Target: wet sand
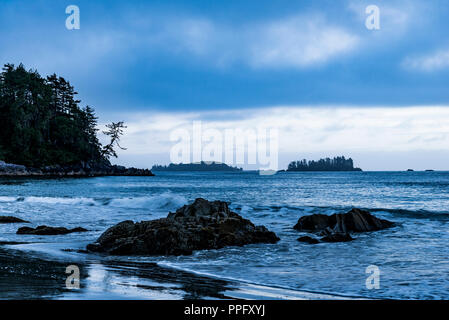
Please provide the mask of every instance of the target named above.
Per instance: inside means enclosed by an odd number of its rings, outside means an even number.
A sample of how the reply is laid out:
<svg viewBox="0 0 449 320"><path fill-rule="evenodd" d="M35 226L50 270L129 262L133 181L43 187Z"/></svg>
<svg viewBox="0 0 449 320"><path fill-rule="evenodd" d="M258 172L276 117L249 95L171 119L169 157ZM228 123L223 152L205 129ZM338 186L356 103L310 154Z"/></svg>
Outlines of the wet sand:
<svg viewBox="0 0 449 320"><path fill-rule="evenodd" d="M11 244L0 246L0 299L71 299L75 300L144 299L166 300L225 299L352 299L355 297L345 297L335 295L292 290L219 279L184 271L160 266L154 263L147 263L93 259L86 259L75 263L80 269L80 289L66 289L66 267L72 263L49 259L45 256L31 252L14 249L15 245Z"/></svg>

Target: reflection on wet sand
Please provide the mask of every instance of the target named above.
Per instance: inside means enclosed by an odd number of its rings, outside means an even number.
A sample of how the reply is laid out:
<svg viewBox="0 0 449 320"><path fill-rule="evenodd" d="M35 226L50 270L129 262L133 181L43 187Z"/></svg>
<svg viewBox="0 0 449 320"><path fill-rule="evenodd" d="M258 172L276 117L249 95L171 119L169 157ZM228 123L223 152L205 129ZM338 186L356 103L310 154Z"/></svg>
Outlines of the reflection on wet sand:
<svg viewBox="0 0 449 320"><path fill-rule="evenodd" d="M58 261L49 261L18 250L0 248L0 299L138 299L219 299L228 298L221 292L232 291L234 286L231 282L206 277L183 271L167 268L163 268L153 263L140 263L132 262L95 260L76 263L80 270L80 290L68 289L64 286L68 275L64 272L69 264Z"/></svg>

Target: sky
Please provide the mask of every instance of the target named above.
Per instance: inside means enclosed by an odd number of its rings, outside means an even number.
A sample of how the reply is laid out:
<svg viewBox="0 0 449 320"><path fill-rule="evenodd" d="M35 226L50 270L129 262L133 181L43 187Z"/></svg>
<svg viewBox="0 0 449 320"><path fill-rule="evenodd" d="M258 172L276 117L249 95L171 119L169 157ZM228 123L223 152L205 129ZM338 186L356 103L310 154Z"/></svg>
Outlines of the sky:
<svg viewBox="0 0 449 320"><path fill-rule="evenodd" d="M449 169L448 161L449 133L449 36L449 3L444 0L382 0L212 1L119 1L1 0L0 5L0 63L23 63L28 69L36 69L43 75L55 73L68 79L75 87L83 104L94 106L102 124L123 119L128 127L122 142L128 149L119 153L118 163L145 167L170 162L171 133L178 128L190 128L193 121L202 121L204 125L222 130L240 127L255 128L261 124L276 126L279 130L279 167L284 168L290 160L342 155L351 156L357 165L366 170ZM77 5L80 11L80 30L68 30L65 26L67 5ZM369 4L379 7L380 30L369 30L365 24Z"/></svg>

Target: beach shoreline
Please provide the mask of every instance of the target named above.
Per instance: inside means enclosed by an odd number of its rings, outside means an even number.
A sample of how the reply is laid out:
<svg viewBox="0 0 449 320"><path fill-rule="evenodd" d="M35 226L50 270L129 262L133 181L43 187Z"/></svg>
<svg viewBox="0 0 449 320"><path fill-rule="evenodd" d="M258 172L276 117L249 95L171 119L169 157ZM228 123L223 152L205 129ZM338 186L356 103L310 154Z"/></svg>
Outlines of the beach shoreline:
<svg viewBox="0 0 449 320"><path fill-rule="evenodd" d="M156 263L148 263L129 261L100 260L96 257L88 258L83 261L77 258L75 262L63 261L43 255L36 251L26 251L14 248L20 244L2 244L0 248L0 265L4 271L0 276L0 300L28 300L43 299L66 300L103 300L107 299L118 300L139 299L162 300L235 300L320 300L365 299L361 297L353 297L288 289L219 278L212 276L160 265ZM65 279L67 278L66 267L73 263L80 268L80 289L66 289ZM103 272L103 279L109 279L109 284L93 279ZM24 246L30 246L34 243L28 243Z"/></svg>

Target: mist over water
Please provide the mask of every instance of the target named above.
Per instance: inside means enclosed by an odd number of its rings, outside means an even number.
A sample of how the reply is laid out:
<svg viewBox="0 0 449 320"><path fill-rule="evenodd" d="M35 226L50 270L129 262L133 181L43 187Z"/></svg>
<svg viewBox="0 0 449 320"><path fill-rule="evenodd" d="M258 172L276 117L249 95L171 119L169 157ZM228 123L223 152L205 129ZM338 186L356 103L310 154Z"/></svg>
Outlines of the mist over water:
<svg viewBox="0 0 449 320"><path fill-rule="evenodd" d="M192 256L168 257L121 257L117 261L155 262L159 265L216 277L220 279L230 279L276 287L355 296L406 299L449 299L448 229L449 217L449 172L338 172L316 173L310 172L282 173L272 176L260 176L256 173L164 173L160 172L154 177L105 177L81 179L34 180L30 179L0 180L0 215L12 215L31 222L30 226L43 225L86 228L90 232L57 236L15 235L20 224L0 224L0 241L34 242L14 247L30 254L65 261L80 260L78 255L60 249L81 249L94 240L109 227L123 220L141 221L165 217L168 213L197 198L228 201L233 210L256 224L265 225L282 239L276 244L259 244L215 250L196 251ZM376 216L397 222L397 227L381 231L354 235L355 241L344 243L325 243L309 245L295 241L302 233L292 229L300 216L316 213L329 214L346 211L353 207L368 209ZM365 285L366 269L370 264L380 267L380 289L368 290ZM114 297L125 297L131 293L125 291L114 292ZM133 292L133 297L148 297L144 291ZM0 260L0 268L5 266L6 260ZM84 291L86 298L92 292Z"/></svg>

